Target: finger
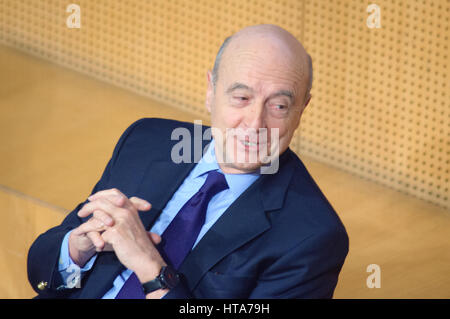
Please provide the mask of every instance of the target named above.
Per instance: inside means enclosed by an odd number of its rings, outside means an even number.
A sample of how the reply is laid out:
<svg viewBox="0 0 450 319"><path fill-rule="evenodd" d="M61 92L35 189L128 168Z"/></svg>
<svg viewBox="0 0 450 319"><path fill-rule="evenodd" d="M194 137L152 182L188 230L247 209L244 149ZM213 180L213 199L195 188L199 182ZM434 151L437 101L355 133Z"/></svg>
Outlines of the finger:
<svg viewBox="0 0 450 319"><path fill-rule="evenodd" d="M108 200L112 202L115 205L119 207L124 207L128 201L128 199L126 196L122 195L111 195L107 196L100 197L98 198L103 198Z"/></svg>
<svg viewBox="0 0 450 319"><path fill-rule="evenodd" d="M105 230L106 228L105 224L99 220L94 218L91 218L86 222L82 224L78 227L73 230L73 235L79 236L82 235L86 234L90 232L100 232Z"/></svg>
<svg viewBox="0 0 450 319"><path fill-rule="evenodd" d="M131 207L131 204L128 199L128 198L123 195L119 195L109 194L111 195L106 195L95 197L92 198L91 201L92 202L96 200L103 199L110 201L112 204L118 207L123 207L125 208L130 205Z"/></svg>
<svg viewBox="0 0 450 319"><path fill-rule="evenodd" d="M78 211L77 216L80 216L78 217L82 218L86 217L93 213L94 209L91 209L93 205L92 206L92 202L88 202Z"/></svg>
<svg viewBox="0 0 450 319"><path fill-rule="evenodd" d="M103 190L98 192L88 197L89 200L92 201L99 199L99 198L110 197L112 196L117 197L118 205L120 206L124 204L127 198L121 191L116 188L111 188L113 189Z"/></svg>
<svg viewBox="0 0 450 319"><path fill-rule="evenodd" d="M87 236L91 241L96 248L97 253L98 252L101 252L103 249L105 245L105 242L99 232L90 232L86 234L88 235Z"/></svg>
<svg viewBox="0 0 450 319"><path fill-rule="evenodd" d="M148 235L150 239L153 243L154 245L158 245L161 241L162 240L160 236L158 234L151 232L149 232Z"/></svg>
<svg viewBox="0 0 450 319"><path fill-rule="evenodd" d="M115 238L116 234L116 231L112 228L110 228L106 230L101 234L102 238L105 242L105 243L111 245L112 247L114 243L113 242Z"/></svg>
<svg viewBox="0 0 450 319"><path fill-rule="evenodd" d="M151 204L147 201L143 199L136 197L135 198L134 196L129 199L132 204L134 205L137 210L142 211L146 211L150 209L151 208Z"/></svg>
<svg viewBox="0 0 450 319"><path fill-rule="evenodd" d="M111 201L106 198L100 198L96 200L86 204L85 205L78 213L77 215L80 217L86 217L93 213L96 210L101 210L108 214L114 219L114 215L118 212L118 207L114 205Z"/></svg>
<svg viewBox="0 0 450 319"><path fill-rule="evenodd" d="M108 214L101 210L95 210L93 213L93 217L99 220L105 224L105 225L110 227L114 225L114 221L112 217Z"/></svg>

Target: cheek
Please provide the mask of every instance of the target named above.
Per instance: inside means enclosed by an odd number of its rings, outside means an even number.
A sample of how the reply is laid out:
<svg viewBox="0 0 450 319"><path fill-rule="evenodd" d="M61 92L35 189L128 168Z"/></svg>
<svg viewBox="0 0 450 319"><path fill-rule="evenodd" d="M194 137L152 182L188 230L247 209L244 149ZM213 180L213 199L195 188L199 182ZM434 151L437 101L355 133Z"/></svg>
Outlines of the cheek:
<svg viewBox="0 0 450 319"><path fill-rule="evenodd" d="M278 142L280 143L280 147L283 148L287 147L292 137L292 130L289 128L291 127L288 122L282 121L276 121L276 123L270 123L272 124L268 127L272 128L270 130L275 128L278 129ZM272 133L268 133L272 135L271 138L276 138L275 132L273 130Z"/></svg>
<svg viewBox="0 0 450 319"><path fill-rule="evenodd" d="M227 124L227 127L231 128L235 128L239 127L239 126L242 121L242 117L240 113L241 112L236 111L234 112L229 112L228 114L224 114L224 118Z"/></svg>
<svg viewBox="0 0 450 319"><path fill-rule="evenodd" d="M271 129L269 130L277 129L278 131L278 135L280 139L287 135L288 131L288 121L285 119L277 119L271 118L266 120L267 127Z"/></svg>
<svg viewBox="0 0 450 319"><path fill-rule="evenodd" d="M223 129L229 128L233 128L238 127L241 121L242 117L239 110L234 109L227 105L222 102L224 101L217 101L217 104L215 104L213 112L211 113L212 121L213 126L219 127Z"/></svg>

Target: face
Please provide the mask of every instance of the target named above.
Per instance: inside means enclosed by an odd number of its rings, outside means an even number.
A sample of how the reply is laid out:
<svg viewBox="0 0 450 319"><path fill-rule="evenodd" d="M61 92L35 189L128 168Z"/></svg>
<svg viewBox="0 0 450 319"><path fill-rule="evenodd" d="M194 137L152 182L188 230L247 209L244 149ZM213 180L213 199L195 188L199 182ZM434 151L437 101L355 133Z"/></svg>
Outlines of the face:
<svg viewBox="0 0 450 319"><path fill-rule="evenodd" d="M222 169L226 173L245 173L252 172L260 168L264 161L264 155L277 156L283 153L288 147L294 133L299 124L300 118L305 106L306 80L302 72L302 66L295 63L293 58L282 54L277 50L262 49L255 45L249 49L241 48L234 52L232 47L226 48L232 52L222 59L217 82L214 89L211 72L208 72L208 84L206 105L211 114L211 121L213 129L213 136L216 142L216 156Z"/></svg>

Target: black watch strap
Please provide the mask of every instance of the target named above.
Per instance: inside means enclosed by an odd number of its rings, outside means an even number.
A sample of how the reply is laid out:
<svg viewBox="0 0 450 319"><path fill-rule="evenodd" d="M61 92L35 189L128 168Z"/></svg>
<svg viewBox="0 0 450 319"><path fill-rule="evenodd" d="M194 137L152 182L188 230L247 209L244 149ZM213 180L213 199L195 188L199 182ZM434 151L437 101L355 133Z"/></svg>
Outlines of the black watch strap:
<svg viewBox="0 0 450 319"><path fill-rule="evenodd" d="M159 279L159 276L153 280L150 281L143 284L142 283L142 287L143 289L145 294L155 291L159 289L165 288Z"/></svg>
<svg viewBox="0 0 450 319"><path fill-rule="evenodd" d="M152 280L142 284L143 289L145 294L155 291L159 289L164 289L166 288L171 289L178 285L179 281L179 275L176 270L169 266L162 266L160 273L156 278Z"/></svg>

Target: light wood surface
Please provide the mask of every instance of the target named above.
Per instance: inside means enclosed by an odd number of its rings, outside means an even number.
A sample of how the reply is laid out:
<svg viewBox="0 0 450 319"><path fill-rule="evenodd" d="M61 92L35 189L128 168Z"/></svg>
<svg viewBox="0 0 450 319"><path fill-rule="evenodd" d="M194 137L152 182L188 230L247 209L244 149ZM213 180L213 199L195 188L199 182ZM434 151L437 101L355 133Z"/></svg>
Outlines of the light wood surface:
<svg viewBox="0 0 450 319"><path fill-rule="evenodd" d="M142 117L163 117L191 121L198 117L76 73L50 64L5 47L0 47L0 183L0 210L2 221L0 228L0 272L3 278L0 282L0 298L29 298L35 295L26 279L26 256L29 246L38 234L59 223L68 211L72 210L90 191L102 172L120 135L129 124ZM313 176L345 224L350 238L350 250L335 293L335 298L450 298L450 246L449 242L450 212L444 209L318 162L305 156L301 157ZM366 286L367 268L371 263L381 266L381 288L370 289Z"/></svg>
<svg viewBox="0 0 450 319"><path fill-rule="evenodd" d="M28 250L31 245L38 235L57 225L62 221L64 214L61 210L45 203L4 187L0 185L0 206L1 212L0 235L0 272L2 276L0 283L0 298L30 298L36 295L27 280L27 265L26 263Z"/></svg>

